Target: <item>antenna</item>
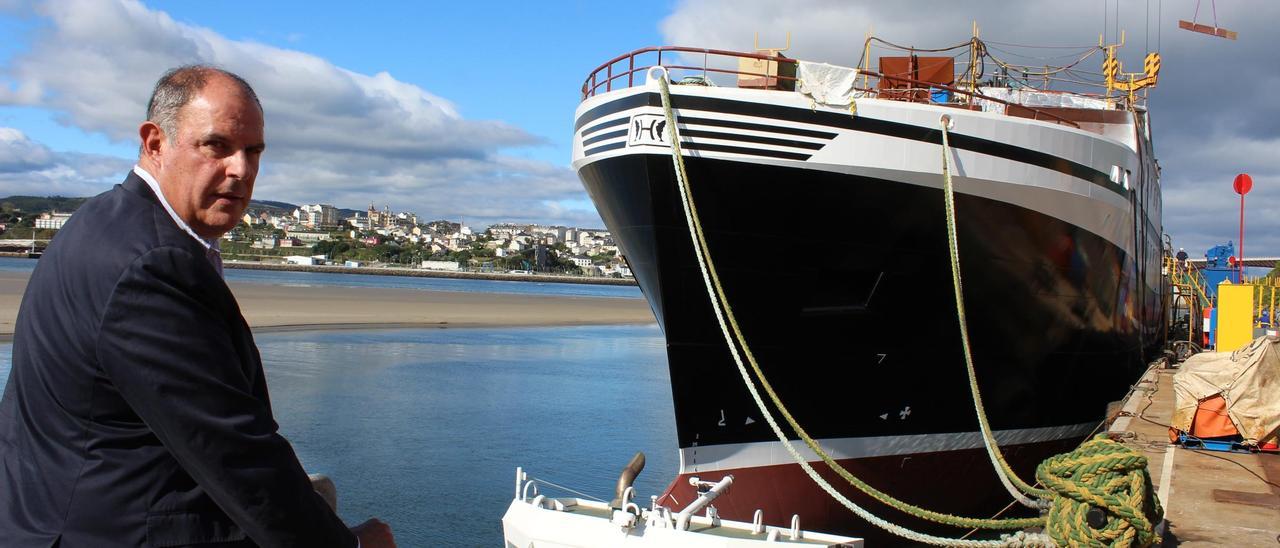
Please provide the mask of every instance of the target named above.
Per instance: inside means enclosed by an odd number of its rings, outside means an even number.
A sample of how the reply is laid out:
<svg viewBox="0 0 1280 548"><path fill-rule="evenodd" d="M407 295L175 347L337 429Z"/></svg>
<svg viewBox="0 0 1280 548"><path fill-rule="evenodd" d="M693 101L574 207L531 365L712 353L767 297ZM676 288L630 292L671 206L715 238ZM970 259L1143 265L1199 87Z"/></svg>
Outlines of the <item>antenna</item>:
<svg viewBox="0 0 1280 548"><path fill-rule="evenodd" d="M869 80L866 72L870 70L870 44L873 37L873 26L869 25L865 36L863 54L862 65L859 67L863 73L863 87L869 89Z"/></svg>

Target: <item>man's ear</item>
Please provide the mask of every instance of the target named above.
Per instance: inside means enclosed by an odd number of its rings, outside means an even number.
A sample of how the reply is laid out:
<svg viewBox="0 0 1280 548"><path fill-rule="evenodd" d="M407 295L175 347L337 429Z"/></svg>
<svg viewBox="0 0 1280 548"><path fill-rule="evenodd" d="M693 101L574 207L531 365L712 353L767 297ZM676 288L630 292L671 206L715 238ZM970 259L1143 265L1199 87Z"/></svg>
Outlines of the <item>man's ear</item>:
<svg viewBox="0 0 1280 548"><path fill-rule="evenodd" d="M139 132L141 143L141 147L140 154L159 165L163 151L163 145L166 141L166 137L163 129L153 122L149 121L144 121L139 128Z"/></svg>

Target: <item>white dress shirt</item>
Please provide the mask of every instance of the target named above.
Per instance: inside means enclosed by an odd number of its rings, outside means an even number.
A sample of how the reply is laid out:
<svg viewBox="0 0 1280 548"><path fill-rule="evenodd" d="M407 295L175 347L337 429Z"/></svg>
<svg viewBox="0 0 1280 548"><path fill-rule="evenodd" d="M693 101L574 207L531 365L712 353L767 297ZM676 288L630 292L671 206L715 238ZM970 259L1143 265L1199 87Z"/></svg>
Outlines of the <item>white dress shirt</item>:
<svg viewBox="0 0 1280 548"><path fill-rule="evenodd" d="M159 184L152 175L139 165L133 166L133 172L146 182L175 223L198 242L206 249L206 256L214 266L221 277L223 273L222 263L218 239L205 239L196 234L184 220L176 213L167 200L162 191Z"/></svg>

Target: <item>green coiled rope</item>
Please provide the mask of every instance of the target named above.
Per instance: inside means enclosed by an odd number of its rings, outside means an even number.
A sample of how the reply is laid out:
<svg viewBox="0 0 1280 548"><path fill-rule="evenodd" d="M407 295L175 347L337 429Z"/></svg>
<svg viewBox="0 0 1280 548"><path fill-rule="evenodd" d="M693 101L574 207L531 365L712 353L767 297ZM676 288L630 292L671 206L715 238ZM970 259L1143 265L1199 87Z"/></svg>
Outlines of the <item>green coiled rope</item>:
<svg viewBox="0 0 1280 548"><path fill-rule="evenodd" d="M1150 546L1159 542L1154 526L1162 520L1163 510L1154 492L1147 468L1148 459L1143 455L1102 435L1084 443L1074 451L1047 459L1037 467L1036 478L1054 493L1053 503L1047 517L1046 532L1059 546L1101 546L1113 547Z"/></svg>

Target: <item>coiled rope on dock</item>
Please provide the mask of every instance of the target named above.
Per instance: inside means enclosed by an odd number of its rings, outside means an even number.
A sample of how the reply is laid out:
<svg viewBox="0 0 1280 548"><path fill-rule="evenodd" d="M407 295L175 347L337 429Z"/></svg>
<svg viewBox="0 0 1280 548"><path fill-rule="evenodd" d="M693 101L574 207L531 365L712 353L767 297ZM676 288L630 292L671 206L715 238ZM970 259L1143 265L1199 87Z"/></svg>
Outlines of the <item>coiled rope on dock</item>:
<svg viewBox="0 0 1280 548"><path fill-rule="evenodd" d="M1051 545L1057 540L1043 534L1018 531L994 540L972 540L941 537L912 530L879 517L849 499L818 474L796 448L765 404L742 359L744 353L761 386L792 429L825 464L853 486L879 502L918 518L959 527L1003 530L1035 528L1048 525L1045 518L982 519L954 516L921 508L897 499L872 487L843 468L798 424L769 383L748 345L734 315L712 260L699 217L690 192L665 68L657 67L661 77L657 78L670 141L674 168L683 208L698 264L716 318L734 361L755 403L772 430L792 458L820 488L861 518L896 535L919 542L943 546L1034 546ZM1063 495L1054 497L1055 502L1064 497L1076 496L1089 500L1100 500L1093 489L1064 488ZM950 235L954 243L954 214L952 193L948 193ZM1122 516L1135 515L1132 510L1107 506L1107 510ZM1097 473L1085 474L1089 479L1113 481ZM989 453L1000 453L991 438L988 447ZM1134 534L1120 537L1141 540L1150 536ZM958 255L953 244L953 263L958 273ZM969 359L972 390L978 395ZM986 415L979 402L977 410L984 423ZM1060 491L1036 490L1046 496ZM1077 516L1072 512L1061 512L1062 517ZM1149 491L1150 482L1148 477L1144 482ZM1109 471L1115 467L1098 465ZM983 437L990 437L988 427ZM1076 522L1066 521L1069 528ZM949 172L946 180L950 191ZM1124 451L1132 451L1112 443Z"/></svg>
<svg viewBox="0 0 1280 548"><path fill-rule="evenodd" d="M1084 443L1073 452L1051 457L1037 467L1037 479L1056 494L1047 518L1046 532L1059 546L1150 546L1160 541L1154 530L1164 512L1152 487L1145 456L1109 439L1102 434Z"/></svg>

